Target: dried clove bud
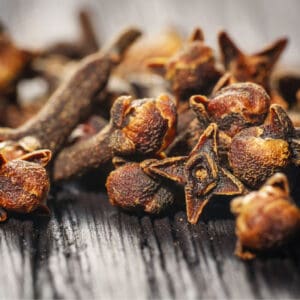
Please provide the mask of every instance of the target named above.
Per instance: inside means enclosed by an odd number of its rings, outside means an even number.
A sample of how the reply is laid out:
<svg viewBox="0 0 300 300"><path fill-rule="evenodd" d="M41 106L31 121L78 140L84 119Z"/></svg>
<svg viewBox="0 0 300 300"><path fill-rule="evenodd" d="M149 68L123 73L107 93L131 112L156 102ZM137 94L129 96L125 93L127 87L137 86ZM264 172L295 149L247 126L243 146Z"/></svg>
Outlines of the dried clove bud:
<svg viewBox="0 0 300 300"><path fill-rule="evenodd" d="M243 129L255 125L262 124L268 112L270 104L270 98L263 88L256 84L248 82L243 83L235 83L223 88L208 99L204 96L192 96L190 100L190 104L193 110L195 111L200 123L205 123L214 122L218 124L219 128L231 137Z"/></svg>
<svg viewBox="0 0 300 300"><path fill-rule="evenodd" d="M176 106L173 100L168 95L162 95L155 99L142 99L134 100L130 97L126 97L116 102L112 109L111 116L115 129L110 138L110 146L114 153L118 155L130 155L134 154L147 155L153 155L161 153L170 143L174 139L176 131L177 117Z"/></svg>
<svg viewBox="0 0 300 300"><path fill-rule="evenodd" d="M280 173L275 173L258 191L254 191L245 196L235 198L231 203L231 211L237 216L236 225L236 234L238 239L235 252L236 255L243 259L251 259L255 257L255 252L268 250L281 245L293 237L300 228L300 210L294 204L290 196L289 188L287 179L285 175Z"/></svg>
<svg viewBox="0 0 300 300"><path fill-rule="evenodd" d="M221 73L216 68L213 50L204 43L204 37L201 29L197 28L192 34L188 43L182 50L175 54L170 59L158 58L149 61L149 66L154 70L164 75L167 80L171 83L173 93L176 95L177 100L186 101L193 95L198 94L203 94L208 95L212 90L212 89L221 76Z"/></svg>
<svg viewBox="0 0 300 300"><path fill-rule="evenodd" d="M48 150L38 150L22 156L18 159L14 160L6 160L2 154L0 154L0 182L1 186L0 193L0 222L7 220L7 215L6 211L26 214L34 212L39 214L48 215L50 212L45 203L49 189L50 183L45 167L51 158L51 152Z"/></svg>
<svg viewBox="0 0 300 300"><path fill-rule="evenodd" d="M219 162L217 136L217 125L212 123L207 128L201 136L197 144L188 156L174 157L167 158L160 160L153 161L143 168L147 174L160 176L181 184L185 185L185 190L186 206L188 221L193 224L197 223L203 209L213 195L237 195L244 192L244 187L242 183L226 169L220 166Z"/></svg>
<svg viewBox="0 0 300 300"><path fill-rule="evenodd" d="M275 104L270 107L269 114L263 125L254 127L247 128L243 130L233 138L228 155L229 163L234 175L236 176L247 185L252 188L257 188L268 178L276 172L284 170L292 161L292 151L290 142L294 134L294 128L291 121L283 108Z"/></svg>
<svg viewBox="0 0 300 300"><path fill-rule="evenodd" d="M190 98L190 106L197 116L184 131L179 134L168 150L168 155L185 155L190 152L207 126L212 122L217 123L220 129L219 138L219 146L226 150L233 136L243 129L252 126L262 124L268 112L270 104L270 98L262 87L256 84L247 82L245 83L235 83L231 84L232 78L225 74L218 83L214 94L209 98L199 95L195 95Z"/></svg>
<svg viewBox="0 0 300 300"><path fill-rule="evenodd" d="M93 103L94 95L105 88L111 69L119 62L124 52L133 41L140 35L140 31L136 29L129 29L124 32L110 45L98 53L93 54L82 60L78 67L69 79L58 88L38 114L22 126L15 129L4 128L0 129L0 140L19 140L27 136L31 136L35 138L39 144L39 148L44 148L49 149L54 153L60 149L73 129L89 112Z"/></svg>
<svg viewBox="0 0 300 300"><path fill-rule="evenodd" d="M111 172L107 179L106 186L109 199L111 204L127 210L142 211L153 214L159 213L174 203L174 196L170 189L165 185L162 184L161 180L152 178L145 173L139 163L126 163L120 166L115 170ZM147 160L142 163L147 164Z"/></svg>
<svg viewBox="0 0 300 300"><path fill-rule="evenodd" d="M218 38L224 65L226 70L230 72L235 77L237 81L242 82L250 81L262 85L270 93L270 77L275 65L286 46L288 41L287 38L279 39L264 49L251 55L248 55L244 53L239 49L228 35L228 33L221 31Z"/></svg>
<svg viewBox="0 0 300 300"><path fill-rule="evenodd" d="M86 140L78 143L61 151L57 157L54 167L54 180L61 180L80 175L90 169L96 168L110 160L114 154L125 156L132 155L146 156L159 155L170 143L174 137L175 133L177 116L176 107L174 101L166 95L162 95L156 99L142 99L134 100L129 96L123 96L118 98L115 102L111 110L111 122L97 134Z"/></svg>
<svg viewBox="0 0 300 300"><path fill-rule="evenodd" d="M32 137L28 136L17 141L7 140L9 141L0 142L0 152L4 157L7 160L13 160L31 152L35 151L39 146L36 139Z"/></svg>

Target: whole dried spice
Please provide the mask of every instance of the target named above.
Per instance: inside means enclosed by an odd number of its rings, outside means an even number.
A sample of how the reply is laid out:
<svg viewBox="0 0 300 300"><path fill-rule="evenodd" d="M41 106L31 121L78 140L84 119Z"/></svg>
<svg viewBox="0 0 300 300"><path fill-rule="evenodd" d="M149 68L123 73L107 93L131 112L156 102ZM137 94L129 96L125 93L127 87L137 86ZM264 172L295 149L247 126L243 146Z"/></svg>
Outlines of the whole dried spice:
<svg viewBox="0 0 300 300"><path fill-rule="evenodd" d="M159 213L174 203L174 196L170 188L166 185L162 184L162 181L156 178L155 179L147 175L143 170L140 164L135 162L127 162L111 172L107 179L106 186L107 191L110 203L121 208L132 211L142 211L153 214ZM147 165L147 160L142 163Z"/></svg>
<svg viewBox="0 0 300 300"><path fill-rule="evenodd" d="M263 125L244 129L232 139L228 155L229 163L234 175L236 176L248 186L252 188L257 188L268 178L278 171L282 171L292 162L293 154L291 142L295 132L293 125L287 114L281 106L273 104L270 108L269 114Z"/></svg>
<svg viewBox="0 0 300 300"><path fill-rule="evenodd" d="M177 136L175 140L168 150L169 155L187 154L194 146L206 127L213 121L218 125L220 132L219 134L220 144L226 150L231 141L231 138L240 131L245 128L256 125L260 125L264 122L270 106L270 98L263 88L256 84L248 82L242 83L235 83L231 84L231 78L226 75L218 85L218 89L210 98L200 95L195 95L190 98L190 107L195 112L197 119L193 120L187 128Z"/></svg>
<svg viewBox="0 0 300 300"><path fill-rule="evenodd" d="M139 30L131 28L125 31L118 36L113 43L98 53L93 54L83 59L69 79L60 86L37 115L20 127L15 129L3 128L0 129L0 140L19 140L27 136L31 136L35 138L39 147L49 149L54 153L60 149L75 126L84 118L85 118L91 109L93 103L94 95L98 93L105 88L111 69L120 61L125 51L132 42L141 34Z"/></svg>
<svg viewBox="0 0 300 300"><path fill-rule="evenodd" d="M48 150L38 150L40 151L35 151L20 157L21 158L10 160L6 160L2 154L0 154L0 183L1 187L0 192L0 222L7 220L7 212L12 212L26 214L34 212L35 213L44 215L48 215L50 212L46 205L46 201L50 185L49 179L45 167L51 158L51 152Z"/></svg>
<svg viewBox="0 0 300 300"><path fill-rule="evenodd" d="M56 159L54 166L54 180L61 180L80 175L89 170L94 169L110 161L114 155L130 156L137 155L135 156L147 157L155 155L161 155L162 152L172 141L176 132L176 125L177 117L176 106L173 100L166 95L162 95L155 99L140 99L134 100L129 96L119 97L115 102L111 110L111 118L109 124L102 129L99 133L86 140L66 148L60 152Z"/></svg>
<svg viewBox="0 0 300 300"><path fill-rule="evenodd" d="M151 162L142 169L148 174L160 176L184 185L185 189L186 206L188 221L194 224L197 222L205 206L213 195L236 195L244 193L244 186L238 179L227 170L220 165L218 151L217 132L217 125L212 123L207 128L201 136L197 144L188 156L174 157L167 158Z"/></svg>
<svg viewBox="0 0 300 300"><path fill-rule="evenodd" d="M256 84L248 82L243 83L235 83L223 88L210 97L209 99L204 96L198 96L198 95L191 97L190 102L192 109L196 112L198 120L201 122L205 122L202 118L206 118L206 123L210 122L214 122L218 124L220 130L224 131L227 134L232 137L241 130L250 126L261 124L267 115L270 104L270 98L264 89L260 86Z"/></svg>
<svg viewBox="0 0 300 300"><path fill-rule="evenodd" d="M230 72L235 77L237 81L242 82L250 81L262 85L270 93L270 77L275 65L286 46L288 41L287 38L283 38L279 39L272 44L260 51L250 55L244 53L239 49L228 35L227 33L223 31L219 33L218 39L222 57L222 60L226 70Z"/></svg>
<svg viewBox="0 0 300 300"><path fill-rule="evenodd" d="M293 202L290 196L289 188L287 179L285 175L280 173L275 173L258 191L254 191L245 196L235 198L231 203L231 211L237 216L236 225L236 234L238 239L235 252L236 255L243 259L253 259L256 255L256 251L265 251L283 244L293 237L300 230L300 210Z"/></svg>
<svg viewBox="0 0 300 300"><path fill-rule="evenodd" d="M169 59L161 58L157 58L149 61L149 67L163 75L171 84L171 88L177 100L186 101L193 95L200 94L208 95L212 90L214 86L221 76L221 73L217 69L215 65L215 57L212 49L205 44L202 30L197 28L192 34L189 41L185 47Z"/></svg>

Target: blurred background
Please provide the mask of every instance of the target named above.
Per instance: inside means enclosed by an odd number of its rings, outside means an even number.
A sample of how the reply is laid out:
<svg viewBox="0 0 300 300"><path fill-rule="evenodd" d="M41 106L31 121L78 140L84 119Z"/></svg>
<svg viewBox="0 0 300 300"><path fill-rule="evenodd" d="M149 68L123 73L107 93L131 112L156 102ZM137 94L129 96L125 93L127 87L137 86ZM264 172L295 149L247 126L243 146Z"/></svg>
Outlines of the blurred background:
<svg viewBox="0 0 300 300"><path fill-rule="evenodd" d="M188 34L194 26L200 26L204 30L208 44L217 49L216 34L221 29L226 29L241 48L248 52L258 50L278 37L283 36L289 36L290 42L280 62L291 69L297 70L300 66L300 45L299 22L300 0L251 0L247 1L235 0L211 0L207 1L201 0L178 1L168 0L113 0L109 1L97 0L0 0L0 19L6 24L16 41L21 45L39 47L44 46L56 40L74 40L78 35L78 23L76 17L78 11L82 8L89 10L100 41L104 41L123 27L127 25L136 25L141 27L149 33L156 33L168 26L174 26L184 34Z"/></svg>

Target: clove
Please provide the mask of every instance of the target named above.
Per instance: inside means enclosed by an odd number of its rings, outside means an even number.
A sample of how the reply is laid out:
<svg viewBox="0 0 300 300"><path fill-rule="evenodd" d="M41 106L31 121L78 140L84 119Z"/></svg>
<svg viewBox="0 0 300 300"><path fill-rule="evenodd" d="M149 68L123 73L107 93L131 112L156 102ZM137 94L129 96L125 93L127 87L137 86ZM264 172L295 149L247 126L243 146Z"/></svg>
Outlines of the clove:
<svg viewBox="0 0 300 300"><path fill-rule="evenodd" d="M147 157L155 155L161 155L162 151L172 142L176 132L176 124L177 118L176 107L174 101L166 95L162 95L156 99L142 99L134 100L129 96L123 96L118 98L112 106L110 123L106 126L97 134L88 139L66 148L61 151L57 157L54 166L53 178L57 181L80 175L89 170L94 169L107 162L115 155L128 156L136 155L142 157Z"/></svg>
<svg viewBox="0 0 300 300"><path fill-rule="evenodd" d="M91 55L83 59L74 72L56 91L50 98L43 108L39 112L39 113L23 125L15 129L3 128L0 129L0 140L19 140L25 137L29 136L33 137L36 141L37 148L43 148L51 150L55 154L63 145L71 132L77 124L87 116L91 109L95 94L99 92L105 88L111 69L120 61L125 51L137 37L141 34L139 30L133 28L127 30L119 35L113 43L99 52Z"/></svg>
<svg viewBox="0 0 300 300"><path fill-rule="evenodd" d="M256 251L265 251L280 246L290 240L300 230L300 211L291 199L287 177L283 174L277 173L267 180L267 181L258 191L254 191L245 196L238 197L232 200L231 205L231 211L237 216L236 223L236 234L238 239L236 247L235 254L242 259L253 259L256 255Z"/></svg>
<svg viewBox="0 0 300 300"><path fill-rule="evenodd" d="M48 150L38 150L22 156L17 159L8 160L0 153L0 183L1 187L0 192L0 222L7 220L7 212L13 212L25 214L32 213L32 212L40 214L47 215L50 213L49 209L46 205L46 201L50 185L50 184L47 172L45 168L51 158L51 152Z"/></svg>
<svg viewBox="0 0 300 300"><path fill-rule="evenodd" d="M218 143L217 138L218 132L217 125L212 123L207 128L200 137L197 144L188 156L171 157L160 160L153 161L143 168L147 174L154 176L155 175L175 182L185 186L185 192L186 206L188 221L193 224L197 223L200 216L204 208L213 195L236 195L244 193L245 189L243 184L225 168L221 166L218 153Z"/></svg>

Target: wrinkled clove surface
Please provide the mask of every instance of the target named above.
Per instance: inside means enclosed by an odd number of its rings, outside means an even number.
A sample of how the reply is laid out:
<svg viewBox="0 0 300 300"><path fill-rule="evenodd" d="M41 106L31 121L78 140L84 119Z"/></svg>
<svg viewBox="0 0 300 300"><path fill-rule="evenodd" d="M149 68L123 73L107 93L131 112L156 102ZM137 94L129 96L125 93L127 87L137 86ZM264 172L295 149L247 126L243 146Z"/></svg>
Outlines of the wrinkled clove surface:
<svg viewBox="0 0 300 300"><path fill-rule="evenodd" d="M145 173L139 163L132 162L128 162L111 172L107 179L106 186L107 191L110 203L127 210L134 211L144 211L148 213L155 214L159 213L173 204L174 200L174 196L170 188L162 183L161 180L152 178Z"/></svg>
<svg viewBox="0 0 300 300"><path fill-rule="evenodd" d="M237 216L236 225L237 244L235 254L243 259L250 259L254 258L257 251L265 251L281 245L286 242L296 234L300 228L300 211L294 203L290 196L288 180L286 176L281 173L275 173L258 191L254 191L245 196L235 198L231 203L231 211Z"/></svg>
<svg viewBox="0 0 300 300"><path fill-rule="evenodd" d="M134 100L129 96L119 97L115 102L111 110L111 118L110 123L97 134L86 140L64 149L58 156L54 165L54 180L60 180L65 179L82 174L90 169L94 169L107 162L112 158L114 154L127 156L134 155L140 156L159 155L172 141L176 132L177 111L174 101L166 95L162 95L156 99L140 99Z"/></svg>
<svg viewBox="0 0 300 300"><path fill-rule="evenodd" d="M176 157L172 157L160 160L154 161L145 167L143 170L149 174L161 176L162 177L184 185L185 189L186 206L188 221L193 224L197 223L203 209L213 195L236 195L244 193L244 185L227 170L220 165L218 153L217 130L217 125L211 123L200 137L197 144L188 156Z"/></svg>
<svg viewBox="0 0 300 300"><path fill-rule="evenodd" d="M248 82L244 83L235 83L231 84L228 80L229 85L222 88L210 97L199 95L195 95L190 98L190 107L195 112L197 119L193 120L187 128L177 136L174 142L168 150L168 155L181 154L187 154L195 145L200 136L204 130L211 122L215 122L218 126L222 133L220 136L223 141L224 147L229 143L231 138L243 129L251 126L258 125L263 123L268 112L270 104L270 98L263 88L256 84Z"/></svg>
<svg viewBox="0 0 300 300"><path fill-rule="evenodd" d="M47 172L45 168L51 158L51 152L48 150L38 150L20 157L19 159L7 160L0 153L0 207L1 211L0 216L0 221L5 221L7 217L7 212L12 212L26 214L34 212L38 214L48 215L50 212L46 204L47 195L50 187L50 183Z"/></svg>
<svg viewBox="0 0 300 300"><path fill-rule="evenodd" d="M62 146L73 129L90 111L95 94L99 92L105 88L111 69L119 62L124 52L135 39L140 36L140 31L136 29L129 29L123 33L110 45L98 53L89 56L83 59L70 78L58 88L38 114L22 126L16 129L12 129L4 128L0 129L0 140L18 140L27 136L33 136L39 143L39 148L47 148L54 152L58 151Z"/></svg>
<svg viewBox="0 0 300 300"><path fill-rule="evenodd" d="M181 101L187 101L193 94L209 94L214 86L221 76L221 72L216 69L215 62L215 58L212 49L205 44L203 34L201 29L196 29L192 34L189 41L185 47L168 59L164 58L157 58L149 61L149 67L155 71L164 75L167 80L171 83L172 90L177 99Z"/></svg>
<svg viewBox="0 0 300 300"><path fill-rule="evenodd" d="M218 40L222 56L222 60L226 70L230 72L238 82L245 82L247 81L254 82L262 86L269 92L270 90L270 77L276 63L280 57L287 44L288 40L285 38L279 39L272 44L266 47L266 48L251 55L243 53L236 45L226 32L223 31L219 33Z"/></svg>
<svg viewBox="0 0 300 300"><path fill-rule="evenodd" d="M231 168L236 176L247 185L252 188L257 188L268 178L276 172L285 170L292 161L291 139L294 134L294 128L291 121L285 111L279 105L272 105L268 116L263 125L255 127L251 127L243 130L233 138L228 155Z"/></svg>

